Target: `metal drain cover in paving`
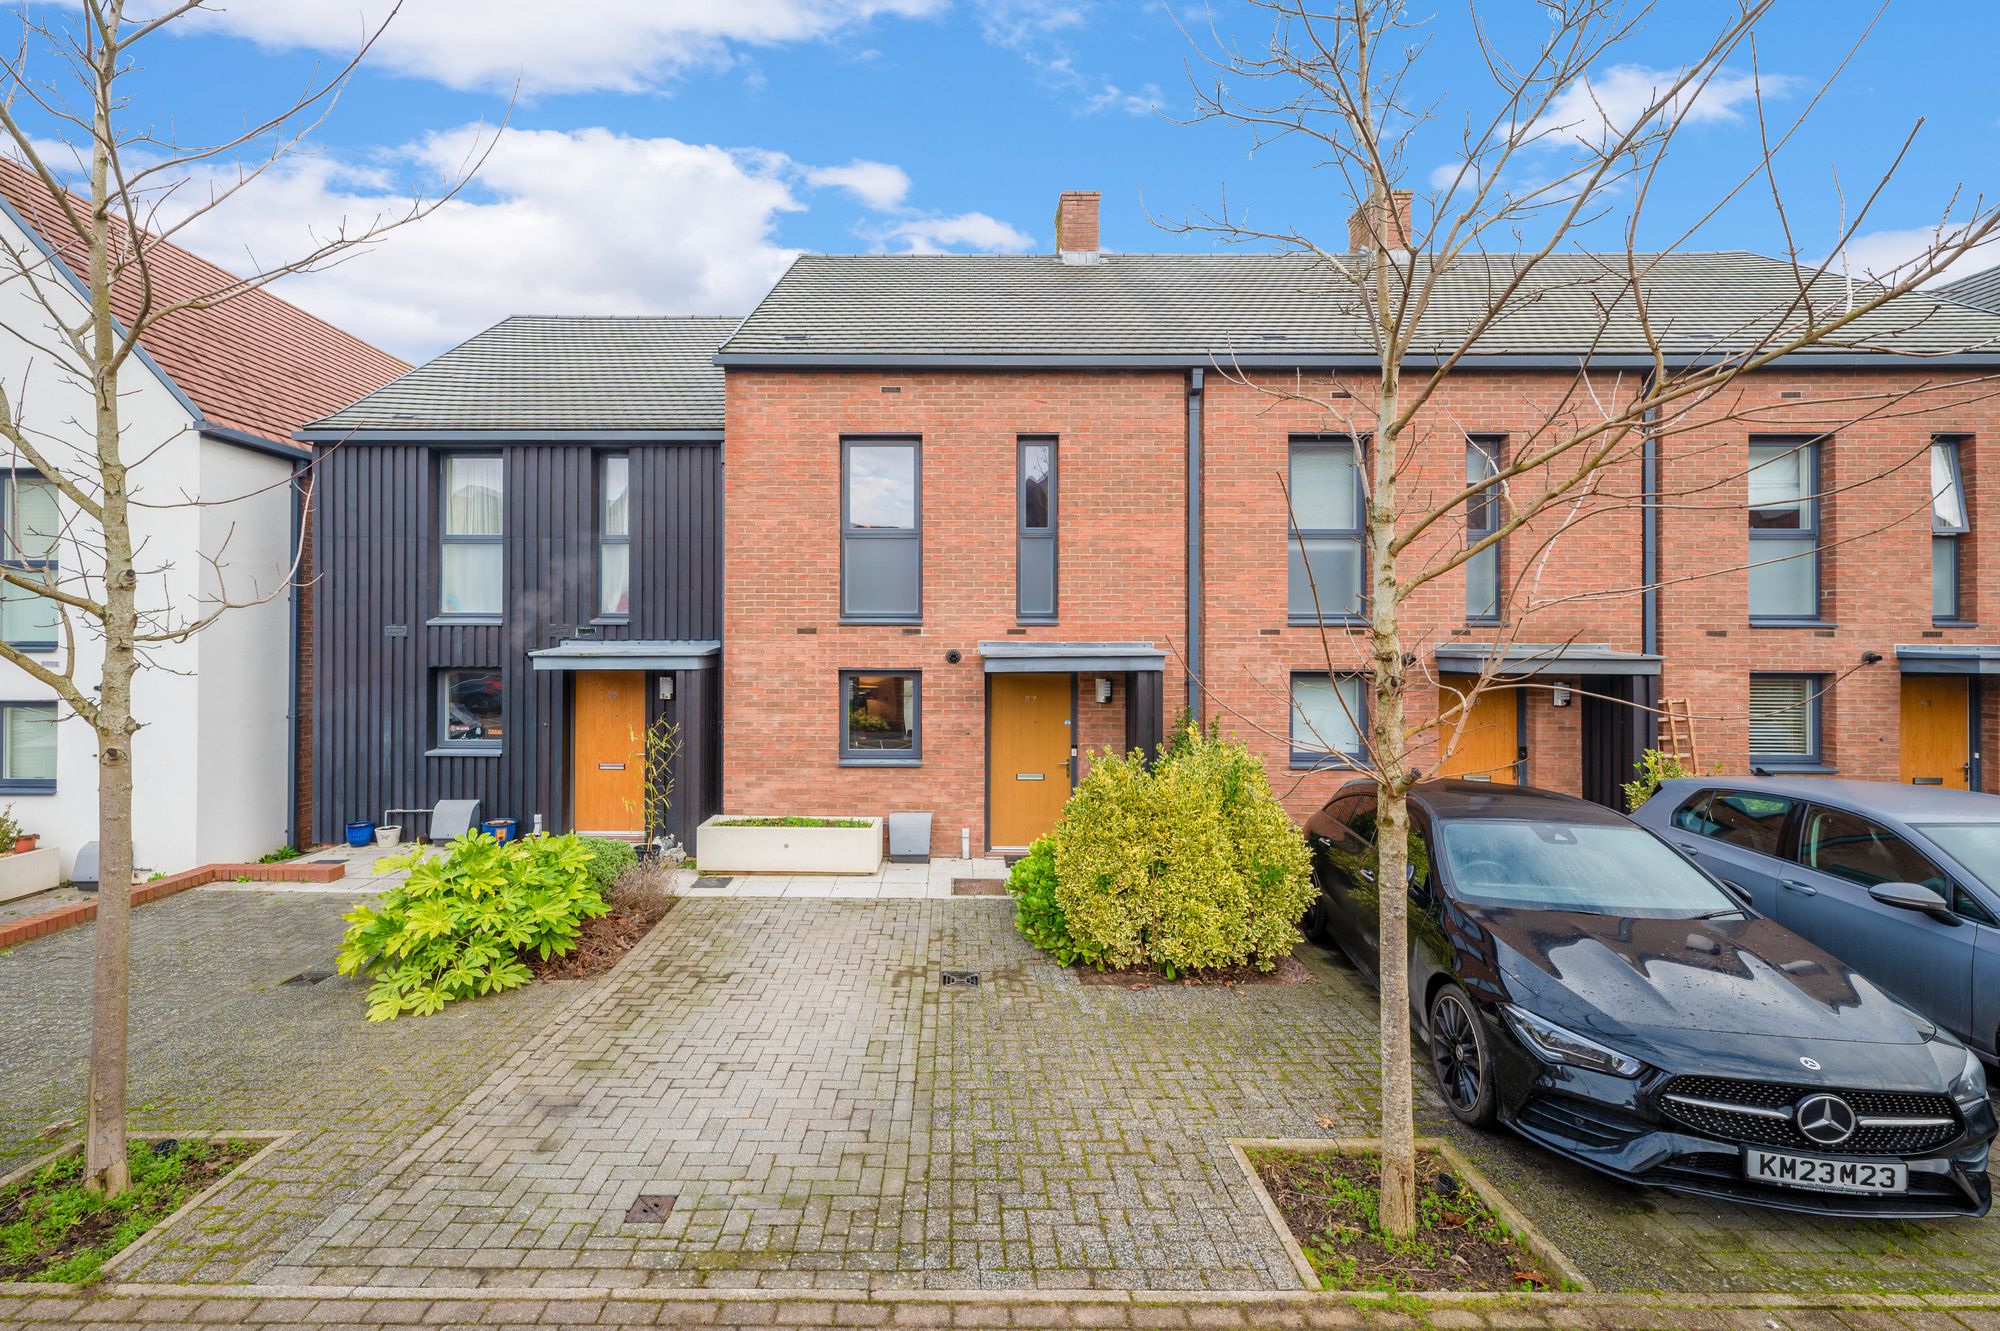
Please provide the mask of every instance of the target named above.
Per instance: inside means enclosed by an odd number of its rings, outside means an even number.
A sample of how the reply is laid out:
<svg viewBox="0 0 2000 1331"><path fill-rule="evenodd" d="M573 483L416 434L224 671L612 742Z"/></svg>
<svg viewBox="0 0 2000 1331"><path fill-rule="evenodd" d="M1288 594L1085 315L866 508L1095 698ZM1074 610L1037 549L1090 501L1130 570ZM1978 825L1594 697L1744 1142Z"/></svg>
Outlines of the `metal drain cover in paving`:
<svg viewBox="0 0 2000 1331"><path fill-rule="evenodd" d="M1007 894L1007 880L995 878L954 877L952 881L952 896L1002 896Z"/></svg>
<svg viewBox="0 0 2000 1331"><path fill-rule="evenodd" d="M731 876L709 876L705 875L697 878L692 885L692 890L699 891L709 891L725 889L733 881Z"/></svg>
<svg viewBox="0 0 2000 1331"><path fill-rule="evenodd" d="M625 1215L625 1223L660 1223L665 1221L673 1210L677 1200L676 1195L664 1194L640 1194L635 1199Z"/></svg>
<svg viewBox="0 0 2000 1331"><path fill-rule="evenodd" d="M310 986L332 978L334 973L321 971L305 971L281 982L281 986Z"/></svg>
<svg viewBox="0 0 2000 1331"><path fill-rule="evenodd" d="M980 980L979 973L975 971L953 970L945 970L940 973L941 986L947 988L971 988L978 987Z"/></svg>

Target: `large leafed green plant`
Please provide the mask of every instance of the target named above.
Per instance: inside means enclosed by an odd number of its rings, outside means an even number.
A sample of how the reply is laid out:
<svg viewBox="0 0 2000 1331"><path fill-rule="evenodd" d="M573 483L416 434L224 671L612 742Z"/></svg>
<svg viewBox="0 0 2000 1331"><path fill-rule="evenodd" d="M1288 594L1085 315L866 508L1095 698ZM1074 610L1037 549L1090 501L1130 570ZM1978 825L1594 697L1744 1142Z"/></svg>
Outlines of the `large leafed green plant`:
<svg viewBox="0 0 2000 1331"><path fill-rule="evenodd" d="M1118 968L1147 964L1162 965L1169 973L1249 964L1269 970L1300 941L1297 925L1313 898L1309 856L1301 835L1270 789L1262 762L1242 746L1190 725L1178 728L1166 750L1150 765L1142 755L1097 754L1047 842L1052 851L1052 890L1041 865L1023 876L1036 855L1017 866L1017 916L1030 940L1065 959Z"/></svg>
<svg viewBox="0 0 2000 1331"><path fill-rule="evenodd" d="M383 868L409 870L407 880L372 905L362 904L343 917L350 923L336 962L341 975L373 977L367 1012L371 1022L434 1013L453 1000L479 996L524 985L533 978L526 957L545 959L571 950L583 922L609 910L596 879L597 857L583 839L573 836L534 836L503 843L475 830L455 839L442 854L430 854L420 848L382 862Z"/></svg>

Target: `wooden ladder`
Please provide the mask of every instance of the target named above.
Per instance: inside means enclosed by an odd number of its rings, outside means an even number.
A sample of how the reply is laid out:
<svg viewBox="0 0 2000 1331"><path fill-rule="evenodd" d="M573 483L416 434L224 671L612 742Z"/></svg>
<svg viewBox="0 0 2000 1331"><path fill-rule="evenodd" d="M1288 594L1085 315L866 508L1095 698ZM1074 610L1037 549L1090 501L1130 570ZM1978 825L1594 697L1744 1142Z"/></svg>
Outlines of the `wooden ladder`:
<svg viewBox="0 0 2000 1331"><path fill-rule="evenodd" d="M1690 699L1682 698L1662 700L1662 722L1660 736L1660 749L1690 771L1699 771Z"/></svg>

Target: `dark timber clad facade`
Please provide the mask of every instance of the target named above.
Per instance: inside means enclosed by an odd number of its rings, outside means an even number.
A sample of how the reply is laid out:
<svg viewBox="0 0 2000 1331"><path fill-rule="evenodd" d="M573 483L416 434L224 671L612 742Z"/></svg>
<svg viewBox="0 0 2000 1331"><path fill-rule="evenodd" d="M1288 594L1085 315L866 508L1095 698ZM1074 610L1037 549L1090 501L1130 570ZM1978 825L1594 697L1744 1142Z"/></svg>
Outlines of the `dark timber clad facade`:
<svg viewBox="0 0 2000 1331"><path fill-rule="evenodd" d="M601 337L585 347L602 381L578 385L572 368L567 409L584 429L468 430L452 415L454 395L485 393L482 376L510 371L527 352L544 366L608 324L716 343L727 323L709 320L512 320L383 390L399 409L392 422L368 416L370 398L306 431L320 445L313 519L319 575L313 653L316 664L314 835L337 841L350 820L384 821L388 809L428 809L441 799L478 799L482 818L505 817L558 832L573 828L571 718L577 671L536 669L529 653L569 644L716 642L721 637L722 495L719 389L713 415L682 405L648 429L592 405L593 396L630 403L615 382L634 368L606 355ZM464 622L439 616L444 461L454 454L502 458L502 612L497 622ZM682 744L669 827L688 846L696 823L720 807L720 671L712 655L702 667L644 672L649 722L664 714L679 725ZM440 674L455 667L501 671L502 736L497 754L441 750ZM630 467L630 603L624 621L599 616L599 460L608 453L626 456ZM524 322L535 326L486 364L467 365L467 350ZM659 339L644 335L628 342L630 355L651 357L643 372L659 376ZM488 392L484 418L504 427L519 417ZM412 835L427 829L423 816L395 816ZM441 388L416 382L441 372L454 377ZM672 700L661 699L661 675L672 677Z"/></svg>

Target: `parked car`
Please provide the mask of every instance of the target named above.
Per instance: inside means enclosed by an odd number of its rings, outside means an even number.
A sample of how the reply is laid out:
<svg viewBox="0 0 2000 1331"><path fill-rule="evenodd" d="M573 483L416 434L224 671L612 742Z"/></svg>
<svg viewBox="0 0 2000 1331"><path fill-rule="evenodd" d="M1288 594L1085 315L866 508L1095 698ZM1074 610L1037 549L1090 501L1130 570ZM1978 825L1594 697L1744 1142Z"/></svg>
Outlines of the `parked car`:
<svg viewBox="0 0 2000 1331"><path fill-rule="evenodd" d="M1470 1125L1503 1124L1545 1147L1626 1180L1804 1212L1912 1217L1984 1215L1992 1202L1987 1160L1997 1125L1981 1063L1964 1045L1848 967L1743 902L1651 831L1606 808L1551 792L1466 781L1422 783L1411 792L1410 1013L1451 1113ZM1306 824L1322 896L1311 925L1372 976L1379 962L1374 786L1350 784Z"/></svg>
<svg viewBox="0 0 2000 1331"><path fill-rule="evenodd" d="M2000 797L1940 788L1839 780L1756 778L1701 778L1670 780L1634 815L1747 898L1752 906L1861 972L1991 1060L2000 1057Z"/></svg>

